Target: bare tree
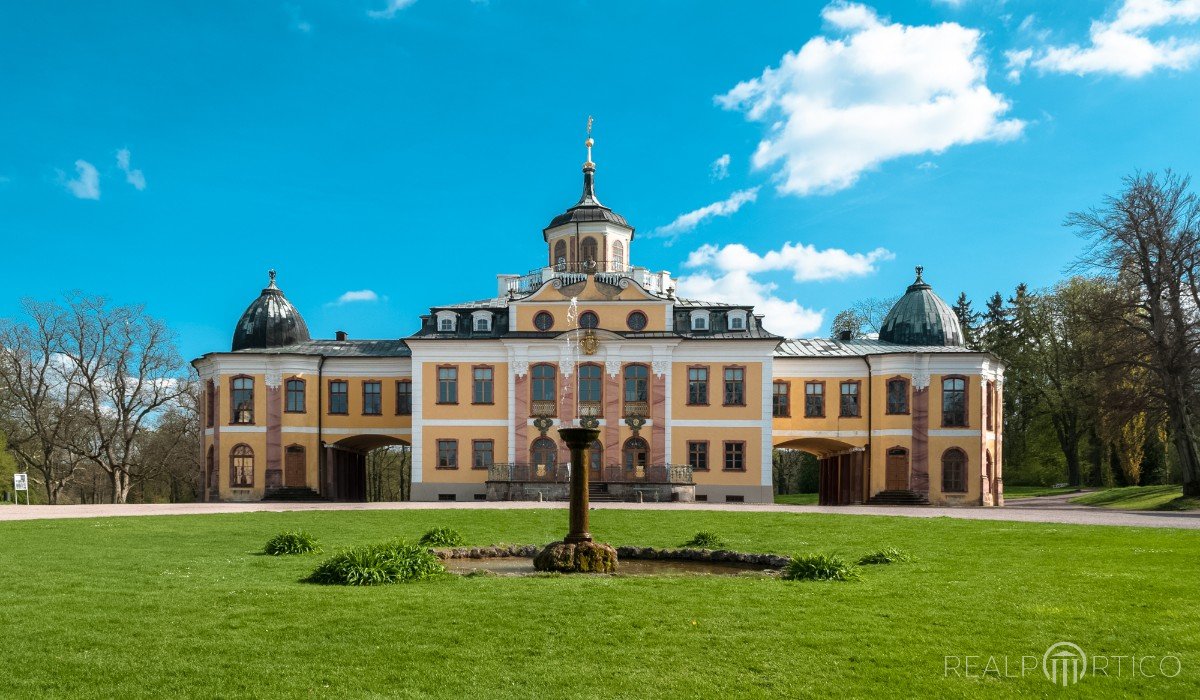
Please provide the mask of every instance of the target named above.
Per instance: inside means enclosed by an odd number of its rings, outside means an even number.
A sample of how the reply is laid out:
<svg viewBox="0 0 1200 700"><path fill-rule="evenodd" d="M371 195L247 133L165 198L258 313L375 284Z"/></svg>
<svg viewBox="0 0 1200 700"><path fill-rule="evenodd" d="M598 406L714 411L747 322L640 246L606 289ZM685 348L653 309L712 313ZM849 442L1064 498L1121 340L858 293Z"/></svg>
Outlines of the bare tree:
<svg viewBox="0 0 1200 700"><path fill-rule="evenodd" d="M142 432L136 452L136 469L131 475L142 500L148 501L165 499L171 502L188 502L198 500L201 495L201 470L200 395L197 382L190 377L177 402L163 410L150 429Z"/></svg>
<svg viewBox="0 0 1200 700"><path fill-rule="evenodd" d="M1189 190L1189 178L1167 171L1161 178L1153 173L1127 176L1123 193L1106 199L1101 207L1071 214L1066 221L1092 244L1079 262L1083 266L1101 271L1122 282L1122 288L1130 290L1110 320L1145 338L1148 349L1147 359L1129 358L1130 365L1142 367L1156 378L1166 411L1169 430L1180 463L1184 495L1200 497L1200 333L1200 200Z"/></svg>
<svg viewBox="0 0 1200 700"><path fill-rule="evenodd" d="M72 367L71 383L81 395L81 406L88 423L89 434L75 449L109 476L113 503L126 503L139 462L138 447L143 432L152 427L161 412L178 401L189 388L179 378L182 362L174 346L171 332L163 323L145 314L140 306L110 306L100 297L68 296L60 338L61 352Z"/></svg>
<svg viewBox="0 0 1200 700"><path fill-rule="evenodd" d="M34 470L33 479L45 488L47 503L55 504L83 469L83 455L72 447L84 431L82 396L76 385L76 369L59 352L59 343L63 330L63 318L57 305L26 300L22 304L29 321L25 323L6 321L0 328L0 426L7 435L10 449L27 469Z"/></svg>
<svg viewBox="0 0 1200 700"><path fill-rule="evenodd" d="M857 317L861 324L862 331L878 334L887 315L899 299L899 295L889 297L870 297L855 302L850 309Z"/></svg>

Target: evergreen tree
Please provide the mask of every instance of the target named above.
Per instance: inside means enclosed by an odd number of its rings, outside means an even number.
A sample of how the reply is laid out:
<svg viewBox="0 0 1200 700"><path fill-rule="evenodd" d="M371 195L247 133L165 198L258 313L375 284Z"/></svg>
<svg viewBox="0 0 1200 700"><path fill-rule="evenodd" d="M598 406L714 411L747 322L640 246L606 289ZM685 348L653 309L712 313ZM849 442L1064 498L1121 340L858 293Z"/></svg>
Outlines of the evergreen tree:
<svg viewBox="0 0 1200 700"><path fill-rule="evenodd" d="M954 306L953 310L959 321L962 330L964 342L967 347L973 349L979 349L978 338L978 323L981 315L973 311L971 302L965 292L961 292Z"/></svg>

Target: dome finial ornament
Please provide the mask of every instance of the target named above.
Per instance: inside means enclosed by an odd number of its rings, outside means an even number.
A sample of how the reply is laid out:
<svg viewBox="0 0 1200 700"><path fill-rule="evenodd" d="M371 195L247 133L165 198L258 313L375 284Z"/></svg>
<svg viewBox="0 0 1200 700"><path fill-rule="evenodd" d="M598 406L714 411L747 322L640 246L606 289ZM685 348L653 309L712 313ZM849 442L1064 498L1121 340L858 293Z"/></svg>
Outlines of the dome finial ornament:
<svg viewBox="0 0 1200 700"><path fill-rule="evenodd" d="M276 288L276 278L277 274L275 269L269 269L268 273L269 279L269 288Z"/></svg>
<svg viewBox="0 0 1200 700"><path fill-rule="evenodd" d="M922 276L924 268L923 265L917 265L915 268L916 275L917 277L916 282L923 282Z"/></svg>
<svg viewBox="0 0 1200 700"><path fill-rule="evenodd" d="M594 144L594 141L591 136L594 119L590 114L587 120L587 124L586 128L587 136L585 143L587 150L587 158L584 167L586 171L589 167L594 169L594 164L592 160L592 154L591 150Z"/></svg>

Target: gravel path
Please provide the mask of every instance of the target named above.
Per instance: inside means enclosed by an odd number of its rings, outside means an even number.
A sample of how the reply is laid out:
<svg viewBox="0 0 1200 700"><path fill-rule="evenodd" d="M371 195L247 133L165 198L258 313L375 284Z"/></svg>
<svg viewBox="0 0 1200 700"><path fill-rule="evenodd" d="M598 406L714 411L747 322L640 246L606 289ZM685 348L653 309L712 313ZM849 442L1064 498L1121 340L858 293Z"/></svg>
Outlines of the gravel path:
<svg viewBox="0 0 1200 700"><path fill-rule="evenodd" d="M1051 497L1014 501L1002 508L965 508L890 506L797 506L773 504L679 504L596 503L592 509L666 510L797 513L916 517L921 518L947 517L960 519L1165 528L1200 529L1200 512L1143 512L1108 510L1054 502ZM101 517L324 510L359 510L509 509L565 508L567 503L551 502L471 502L312 503L221 503L29 506L0 505L0 521L65 518L84 518Z"/></svg>

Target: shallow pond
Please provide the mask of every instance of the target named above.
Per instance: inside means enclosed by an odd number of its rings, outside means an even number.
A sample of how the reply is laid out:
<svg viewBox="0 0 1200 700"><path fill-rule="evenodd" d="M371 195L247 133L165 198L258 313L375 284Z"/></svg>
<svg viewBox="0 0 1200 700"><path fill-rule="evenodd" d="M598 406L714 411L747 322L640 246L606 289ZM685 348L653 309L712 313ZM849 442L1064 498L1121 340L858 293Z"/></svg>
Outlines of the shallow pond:
<svg viewBox="0 0 1200 700"><path fill-rule="evenodd" d="M618 575L721 575L725 576L748 575L761 575L767 571L764 567L744 564L680 560L661 560L621 559L618 565ZM476 571L485 571L502 575L532 575L538 573L534 568L532 559L524 557L496 557L492 558L459 558L442 560L450 573L467 574Z"/></svg>

